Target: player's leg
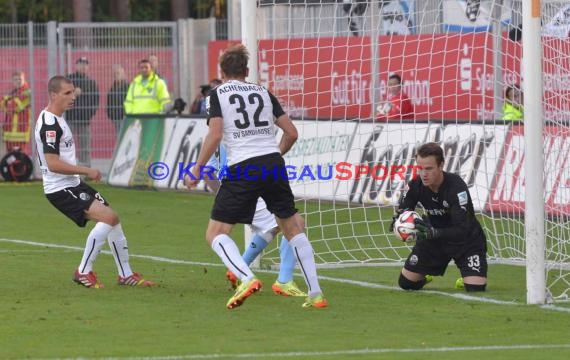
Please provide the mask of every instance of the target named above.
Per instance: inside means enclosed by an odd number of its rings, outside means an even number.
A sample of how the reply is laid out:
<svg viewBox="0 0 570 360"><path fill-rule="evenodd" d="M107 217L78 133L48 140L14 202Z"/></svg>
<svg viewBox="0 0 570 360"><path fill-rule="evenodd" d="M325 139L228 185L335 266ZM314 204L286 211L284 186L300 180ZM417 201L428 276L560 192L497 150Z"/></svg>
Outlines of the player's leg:
<svg viewBox="0 0 570 360"><path fill-rule="evenodd" d="M276 176L265 184L262 196L266 203L269 211L273 213L282 232L292 248L295 255L308 288L308 298L303 306L310 307L327 307L328 303L323 296L318 279L313 249L304 231L303 222L295 207L294 197L289 184L289 180L283 176ZM265 159L267 161L266 168L273 166L286 175L284 159L280 156L276 156Z"/></svg>
<svg viewBox="0 0 570 360"><path fill-rule="evenodd" d="M477 292L486 290L487 278L487 271L488 267L486 257L486 247L484 243L479 245L475 244L468 249L463 256L454 258L456 265L460 271L462 277L457 280L455 285L457 289L463 289L468 292Z"/></svg>
<svg viewBox="0 0 570 360"><path fill-rule="evenodd" d="M138 273L133 272L130 265L127 240L125 236L118 216L99 192L91 188L90 195L96 199L85 213L87 218L97 222L96 227L100 224L107 224L111 227L107 234L106 238L110 248L117 267L118 275L118 285L141 286L153 286L153 282L145 279Z"/></svg>
<svg viewBox="0 0 570 360"><path fill-rule="evenodd" d="M243 256L246 263L251 264L256 257L265 249L270 241L276 236L279 231L279 229L274 215L267 210L266 204L262 198L258 198L256 205L255 213L251 224L252 236L250 244L246 249Z"/></svg>
<svg viewBox="0 0 570 360"><path fill-rule="evenodd" d="M281 283L287 283L293 280L293 273L296 263L296 258L292 248L289 242L284 235L281 240L280 247L280 269L278 277L278 281ZM301 222L298 224L304 232L305 226L304 219L298 215L297 220Z"/></svg>
<svg viewBox="0 0 570 360"><path fill-rule="evenodd" d="M432 281L434 275L439 276L444 274L450 259L441 250L441 244L435 242L421 242L416 244L409 255L399 276L398 283L400 287L405 290L420 290L428 283Z"/></svg>
<svg viewBox="0 0 570 360"><path fill-rule="evenodd" d="M272 287L273 293L284 296L289 296L306 297L307 295L304 291L300 290L298 286L293 279L293 273L296 262L296 258L289 242L284 236L282 236L280 246L280 266L277 280L273 283Z"/></svg>
<svg viewBox="0 0 570 360"><path fill-rule="evenodd" d="M249 266L262 251L266 248L268 244L275 236L278 232L278 227L274 216L267 209L265 202L260 197L257 202L254 216L252 222L249 226L252 234L249 245L246 248L242 256L244 260ZM231 270L227 270L226 277L234 290L239 284L239 280L235 274Z"/></svg>
<svg viewBox="0 0 570 360"><path fill-rule="evenodd" d="M284 284L293 281L293 273L296 263L296 259L292 248L289 242L284 235L281 239L279 251L280 251L280 267L278 276L277 281Z"/></svg>
<svg viewBox="0 0 570 360"><path fill-rule="evenodd" d="M250 265L256 257L266 248L268 244L277 234L279 230L274 215L269 212L265 203L262 198L258 198L256 205L255 213L250 226L252 233L250 244L246 249L243 255L244 260Z"/></svg>
<svg viewBox="0 0 570 360"><path fill-rule="evenodd" d="M238 277L241 283L237 288L235 293L229 300L226 305L228 309L232 309L241 305L252 294L260 290L262 286L261 282L257 279L242 257L237 246L234 241L229 235L234 225L210 219L206 233L206 238L211 247L229 270Z"/></svg>
<svg viewBox="0 0 570 360"><path fill-rule="evenodd" d="M248 265L252 263L255 259L267 246L270 241L276 236L279 231L275 216L268 211L265 202L260 198L257 203L254 217L251 225L252 237L249 245L242 256ZM288 296L308 296L302 291L301 291L293 280L293 272L295 267L296 259L288 241L283 237L281 242L280 251L280 257L281 259L278 279L273 283L272 288L273 292L279 295ZM234 289L238 286L238 278L229 269L225 274Z"/></svg>
<svg viewBox="0 0 570 360"><path fill-rule="evenodd" d="M247 225L251 228L252 234L249 245L244 252L242 256L248 267L262 251L266 248L268 244L273 238L277 232L277 228L266 231L265 232L258 228L252 225ZM239 279L232 271L228 269L226 273L226 277L230 283L232 288L236 289L239 284ZM275 222L275 227L277 226Z"/></svg>
<svg viewBox="0 0 570 360"><path fill-rule="evenodd" d="M293 274L296 264L296 258L292 248L285 236L282 236L280 246L280 265L278 277L276 281L272 286L274 293L285 296L295 296L304 297L308 295L305 292L301 291L293 279ZM305 226L301 216L297 217L302 221L300 225L303 230Z"/></svg>
<svg viewBox="0 0 570 360"><path fill-rule="evenodd" d="M210 219L206 233L206 239L209 244L229 270L233 272L242 282L251 280L254 276L254 275L247 264L243 259L237 246L234 241L229 235L234 225L211 219Z"/></svg>
<svg viewBox="0 0 570 360"><path fill-rule="evenodd" d="M108 243L117 267L118 275L117 281L119 285L147 287L156 285L154 282L144 278L141 274L132 270L130 265L128 247L128 243L120 222L109 232L108 239Z"/></svg>
<svg viewBox="0 0 570 360"><path fill-rule="evenodd" d="M95 191L85 183L81 182L78 186L71 188L67 188L55 193L45 194L49 201L59 210L81 227L85 227L88 220L91 219L88 214L91 209L106 208L103 204L96 200ZM111 230L115 220L112 213L105 213L106 222L97 222L87 237L83 255L80 263L74 274L73 280L79 284L91 288L99 288L104 286L99 283L93 270L93 265L104 244L108 234Z"/></svg>
<svg viewBox="0 0 570 360"><path fill-rule="evenodd" d="M253 235L250 243L243 255L245 262L249 265L267 246L279 231L275 218L270 212L263 208L261 212L257 211L251 226ZM293 273L296 263L296 259L288 240L283 236L281 240L280 249L280 265L278 278L272 285L273 292L279 295L288 296L308 296L305 292L301 291L293 280ZM229 269L225 275L235 289L238 284L238 279ZM270 229L268 232L262 229Z"/></svg>
<svg viewBox="0 0 570 360"><path fill-rule="evenodd" d="M423 288L431 279L430 275L427 275L410 271L403 267L398 280L399 287L405 290L419 290Z"/></svg>
<svg viewBox="0 0 570 360"><path fill-rule="evenodd" d="M285 237L289 239L289 243L296 257L308 288L308 298L304 306L311 307L323 308L328 306L328 302L324 298L319 284L314 256L313 249L303 229L300 225L303 222L298 213L294 213L293 215L287 218L281 218L277 217L277 221Z"/></svg>
<svg viewBox="0 0 570 360"><path fill-rule="evenodd" d="M235 223L251 223L254 215L258 196L255 181L236 181L224 181L218 190L206 233L207 242L220 258L226 267L240 279L241 283L237 288L235 293L227 303L227 308L232 309L240 305L251 295L261 289L262 285L260 281L256 279L252 271L243 259L235 242L229 235Z"/></svg>
<svg viewBox="0 0 570 360"><path fill-rule="evenodd" d="M266 230L258 227L252 224L251 227L252 234L251 235L251 239L248 246L245 250L243 254L243 259L248 265L252 263L267 246L272 239L277 235L278 230L277 223L275 223L275 226ZM268 212L271 217L274 215Z"/></svg>

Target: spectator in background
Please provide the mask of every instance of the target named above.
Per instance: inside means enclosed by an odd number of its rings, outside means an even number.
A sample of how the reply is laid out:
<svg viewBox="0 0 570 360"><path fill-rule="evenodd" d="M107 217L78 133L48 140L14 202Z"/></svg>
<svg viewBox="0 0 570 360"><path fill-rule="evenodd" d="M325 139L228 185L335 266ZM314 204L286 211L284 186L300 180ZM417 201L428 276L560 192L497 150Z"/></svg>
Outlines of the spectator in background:
<svg viewBox="0 0 570 360"><path fill-rule="evenodd" d="M91 165L90 148L90 129L89 125L99 106L99 90L96 82L87 75L89 67L89 60L85 57L81 57L76 60L75 67L75 72L67 76L72 81L75 88L75 106L67 111L65 117L67 122L75 136L73 137L79 142L75 144L78 149L79 164L89 167Z"/></svg>
<svg viewBox="0 0 570 360"><path fill-rule="evenodd" d="M400 75L396 74L390 74L388 81L388 88L387 101L384 102L377 106L376 111L377 109L376 117L380 119L394 120L409 119L414 119L414 108L408 96L402 92L402 81Z"/></svg>
<svg viewBox="0 0 570 360"><path fill-rule="evenodd" d="M13 89L6 95L2 99L0 103L0 108L5 114L3 125L3 134L7 152L19 149L27 155L31 154L30 142L31 118L31 92L25 78L25 73L21 71L17 71L12 74Z"/></svg>
<svg viewBox="0 0 570 360"><path fill-rule="evenodd" d="M161 77L161 76L158 71L159 62L158 57L155 53L151 53L148 55L148 59L155 74L159 77Z"/></svg>
<svg viewBox="0 0 570 360"><path fill-rule="evenodd" d="M123 118L124 118L124 110L123 106L129 86L129 83L126 78L125 71L122 65L114 64L112 68L113 83L107 95L107 116L114 122L117 137L119 134L120 130Z"/></svg>
<svg viewBox="0 0 570 360"><path fill-rule="evenodd" d="M168 113L172 108L170 97L166 84L153 70L149 60L145 59L139 61L139 73L130 84L124 103L125 114L155 114Z"/></svg>
<svg viewBox="0 0 570 360"><path fill-rule="evenodd" d="M209 84L205 84L200 86L200 92L195 98L191 106L190 113L195 115L200 114L206 114L205 100L207 96L211 89L211 87Z"/></svg>
<svg viewBox="0 0 570 360"><path fill-rule="evenodd" d="M199 94L195 98L191 106L190 113L193 114L206 114L206 105L205 101L211 89L223 83L220 79L215 78L210 81L210 84L205 84L200 86L201 89Z"/></svg>
<svg viewBox="0 0 570 360"><path fill-rule="evenodd" d="M503 108L503 120L518 121L523 120L524 116L524 112L523 103L524 97L519 85L512 85L507 88L505 92L505 102Z"/></svg>

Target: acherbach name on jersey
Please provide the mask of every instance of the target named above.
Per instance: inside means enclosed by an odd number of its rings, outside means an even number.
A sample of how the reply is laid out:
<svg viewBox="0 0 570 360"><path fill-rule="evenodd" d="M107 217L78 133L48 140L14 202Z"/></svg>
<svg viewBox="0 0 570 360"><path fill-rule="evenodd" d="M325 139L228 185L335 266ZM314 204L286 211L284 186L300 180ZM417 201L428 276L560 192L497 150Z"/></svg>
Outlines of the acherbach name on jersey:
<svg viewBox="0 0 570 360"><path fill-rule="evenodd" d="M232 133L234 139L240 138L244 138L249 136L260 135L260 134L267 135L273 135L273 131L274 130L269 127L265 127L267 128L248 129L235 132Z"/></svg>
<svg viewBox="0 0 570 360"><path fill-rule="evenodd" d="M227 85L220 86L219 89L219 93L222 94L233 91L236 92L248 92L252 91L259 92L266 91L264 90L266 89L261 86L256 85L252 84L243 85L225 84Z"/></svg>

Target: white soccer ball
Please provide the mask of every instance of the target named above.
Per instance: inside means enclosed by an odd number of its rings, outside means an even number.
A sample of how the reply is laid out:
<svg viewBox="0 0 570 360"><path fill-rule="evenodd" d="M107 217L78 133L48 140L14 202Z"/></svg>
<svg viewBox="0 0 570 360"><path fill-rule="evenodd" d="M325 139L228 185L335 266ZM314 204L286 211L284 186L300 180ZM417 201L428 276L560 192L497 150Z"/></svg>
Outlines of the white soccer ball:
<svg viewBox="0 0 570 360"><path fill-rule="evenodd" d="M413 211L404 211L396 220L394 224L394 234L402 241L408 243L414 242L416 239L416 232L417 232L414 221L417 219L421 219L421 216L417 213Z"/></svg>

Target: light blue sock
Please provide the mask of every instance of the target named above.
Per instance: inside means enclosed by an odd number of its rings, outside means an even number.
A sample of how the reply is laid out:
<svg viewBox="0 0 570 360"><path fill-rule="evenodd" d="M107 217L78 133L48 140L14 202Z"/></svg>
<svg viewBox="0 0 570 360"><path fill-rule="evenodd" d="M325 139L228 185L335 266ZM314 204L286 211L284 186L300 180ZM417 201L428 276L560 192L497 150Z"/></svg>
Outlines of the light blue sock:
<svg viewBox="0 0 570 360"><path fill-rule="evenodd" d="M290 245L288 240L283 236L281 240L280 247L280 258L281 260L279 273L278 278L279 283L286 283L293 280L293 273L296 263L296 258L294 254L293 249Z"/></svg>
<svg viewBox="0 0 570 360"><path fill-rule="evenodd" d="M256 257L267 247L268 243L263 237L256 233L252 237L250 244L243 254L243 258L247 265L251 264Z"/></svg>

